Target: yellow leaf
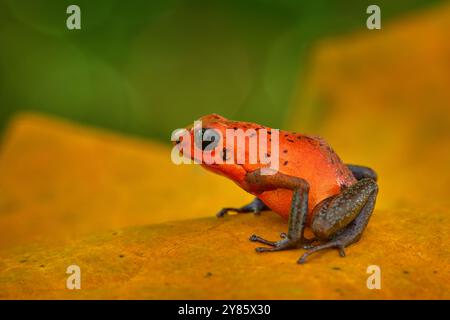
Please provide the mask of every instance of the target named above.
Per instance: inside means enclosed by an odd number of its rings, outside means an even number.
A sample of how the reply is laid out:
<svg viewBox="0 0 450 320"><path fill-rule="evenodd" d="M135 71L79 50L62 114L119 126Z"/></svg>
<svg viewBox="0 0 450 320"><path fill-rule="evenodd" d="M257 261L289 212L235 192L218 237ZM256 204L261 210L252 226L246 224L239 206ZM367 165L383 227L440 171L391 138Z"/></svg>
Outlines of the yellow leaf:
<svg viewBox="0 0 450 320"><path fill-rule="evenodd" d="M360 242L347 248L347 257L341 258L335 249L311 255L305 265L295 263L304 250L293 250L270 253L258 253L253 250L257 245L247 239L253 233L276 240L280 232L286 230L286 222L272 213L263 213L260 217L250 214L227 217L223 219L207 218L136 227L114 231L82 240L68 246L57 245L29 247L13 250L0 261L0 298L9 299L25 298L34 299L76 299L121 298L144 299L299 299L378 298L405 299L450 298L449 246L450 246L449 214L448 209L440 214L433 212L391 211L376 211L368 228ZM81 268L81 290L67 290L65 268L74 264ZM381 269L381 290L368 290L366 283L369 276L367 269L370 265L378 265Z"/></svg>

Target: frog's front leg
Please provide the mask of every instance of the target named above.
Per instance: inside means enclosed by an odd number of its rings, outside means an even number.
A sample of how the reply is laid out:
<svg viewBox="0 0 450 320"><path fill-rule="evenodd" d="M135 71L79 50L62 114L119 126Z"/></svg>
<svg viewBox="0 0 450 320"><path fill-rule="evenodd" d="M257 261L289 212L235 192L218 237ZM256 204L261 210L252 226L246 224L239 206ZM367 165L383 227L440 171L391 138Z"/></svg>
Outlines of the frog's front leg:
<svg viewBox="0 0 450 320"><path fill-rule="evenodd" d="M272 251L279 251L299 247L312 242L304 237L304 229L306 221L308 209L308 202L309 184L303 179L279 173L272 175L261 175L260 169L246 175L246 181L255 191L260 192L271 190L280 189L278 188L293 190L293 196L292 200L288 226L288 232L280 235L282 239L275 242L266 240L256 235L252 235L250 238L251 241L259 242L272 247L260 247L255 250L259 252Z"/></svg>
<svg viewBox="0 0 450 320"><path fill-rule="evenodd" d="M335 196L325 199L314 208L311 227L316 237L325 243L310 248L297 262L302 263L306 262L306 258L313 253L322 250L330 248L338 248L340 256L345 256L344 248L353 243L357 242L360 238L368 223L374 208L378 189L377 183L372 178L364 178Z"/></svg>
<svg viewBox="0 0 450 320"><path fill-rule="evenodd" d="M257 215L258 215L263 211L270 210L270 208L266 205L265 205L263 201L256 197L252 202L239 208L235 208L227 207L220 210L216 215L218 217L222 217L226 215L229 211L231 211L239 213L247 213L252 212Z"/></svg>

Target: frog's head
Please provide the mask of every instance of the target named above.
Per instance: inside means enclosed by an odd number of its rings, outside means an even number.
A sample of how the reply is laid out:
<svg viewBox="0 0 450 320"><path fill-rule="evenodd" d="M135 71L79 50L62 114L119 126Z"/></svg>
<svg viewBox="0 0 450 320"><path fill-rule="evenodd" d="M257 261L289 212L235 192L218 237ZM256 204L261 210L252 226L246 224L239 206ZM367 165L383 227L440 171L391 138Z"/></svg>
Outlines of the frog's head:
<svg viewBox="0 0 450 320"><path fill-rule="evenodd" d="M252 171L261 167L261 164L249 162L249 153L248 142L251 135L255 135L258 129L262 127L252 123L232 121L216 114L210 114L202 117L195 122L193 126L187 127L183 136L174 142L179 150L183 153L183 156L200 163L204 167L209 170L227 177L238 183L242 183L246 173ZM246 143L242 144L237 143L236 137L232 136L233 142L227 145L227 137L230 137L230 133L243 134ZM187 143L185 139L189 140Z"/></svg>

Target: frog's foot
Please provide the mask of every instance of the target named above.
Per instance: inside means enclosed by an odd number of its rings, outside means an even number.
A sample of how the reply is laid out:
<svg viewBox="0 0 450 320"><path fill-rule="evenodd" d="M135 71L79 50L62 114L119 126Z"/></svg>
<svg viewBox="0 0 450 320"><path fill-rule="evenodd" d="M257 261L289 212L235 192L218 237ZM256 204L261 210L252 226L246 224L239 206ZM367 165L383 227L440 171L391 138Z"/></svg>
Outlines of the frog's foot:
<svg viewBox="0 0 450 320"><path fill-rule="evenodd" d="M224 217L229 211L240 213L248 213L252 212L256 215L259 215L262 211L266 211L271 209L265 205L260 199L256 197L252 202L240 208L229 208L231 207L224 208L217 213L216 216L220 218L220 217Z"/></svg>
<svg viewBox="0 0 450 320"><path fill-rule="evenodd" d="M290 239L286 233L283 232L279 235L282 240L276 241L269 241L256 235L252 235L249 240L255 242L257 242L271 246L273 248L261 247L257 247L255 250L258 252L279 251L283 250L303 247L304 248L311 248L312 243L313 243L317 240L316 238L310 239L302 238L299 240L294 239Z"/></svg>
<svg viewBox="0 0 450 320"><path fill-rule="evenodd" d="M345 257L345 251L344 249L346 245L339 241L331 241L329 242L324 244L313 246L305 247L305 249L309 249L306 253L305 252L297 262L300 264L304 264L306 262L306 258L313 253L316 252L327 249L332 248L336 248L339 250L339 254L341 257Z"/></svg>
<svg viewBox="0 0 450 320"><path fill-rule="evenodd" d="M298 241L292 240L294 239L289 239L285 233L281 233L280 236L282 239L278 241L269 241L256 235L252 235L250 238L250 242L251 241L262 243L270 246L272 247L258 247L254 249L258 252L278 251L290 249L295 248L297 248L299 245Z"/></svg>
<svg viewBox="0 0 450 320"><path fill-rule="evenodd" d="M370 178L363 178L354 185L343 191L339 195L326 199L315 207L313 214L312 229L316 236L323 240L330 239L328 242L314 246L309 247L307 252L297 261L301 264L306 263L306 258L313 253L323 250L333 248L337 248L341 257L345 257L345 252L344 248L359 240L368 223L374 207L378 190L378 186L374 180Z"/></svg>
<svg viewBox="0 0 450 320"><path fill-rule="evenodd" d="M270 241L263 238L254 234L249 239L250 241L257 242L268 245L274 247L278 245L276 244L283 240L277 241ZM280 238L285 239L287 239L287 234L283 232L281 233L280 234Z"/></svg>

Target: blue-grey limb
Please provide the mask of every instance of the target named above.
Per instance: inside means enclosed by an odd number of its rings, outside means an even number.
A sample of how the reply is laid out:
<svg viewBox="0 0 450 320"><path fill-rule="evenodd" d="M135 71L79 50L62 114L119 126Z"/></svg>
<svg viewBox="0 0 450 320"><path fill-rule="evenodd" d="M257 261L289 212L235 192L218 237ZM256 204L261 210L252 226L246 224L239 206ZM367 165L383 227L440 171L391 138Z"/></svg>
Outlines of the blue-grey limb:
<svg viewBox="0 0 450 320"><path fill-rule="evenodd" d="M259 252L270 252L302 247L309 250L297 262L304 263L310 254L329 248L338 248L340 256L345 256L344 248L358 241L366 227L373 211L378 191L378 186L375 180L376 176L373 170L368 171L363 167L354 166L354 170L361 174L355 184L342 190L339 194L328 198L319 203L313 210L311 228L315 236L315 239L305 239L304 230L307 217L309 184L303 179L278 173L270 176L263 176L257 171L248 174L247 178L249 183L261 191L282 188L293 190L293 196L287 234L281 233L282 240L277 241L269 241L255 235L250 236L251 241L259 242L271 246L255 248ZM321 243L317 245L312 245L317 241Z"/></svg>
<svg viewBox="0 0 450 320"><path fill-rule="evenodd" d="M227 207L220 210L216 215L218 217L224 217L229 211L240 213L254 213L255 215L259 215L262 211L266 211L271 209L266 205L257 197L252 201L252 202L239 208L235 208Z"/></svg>

